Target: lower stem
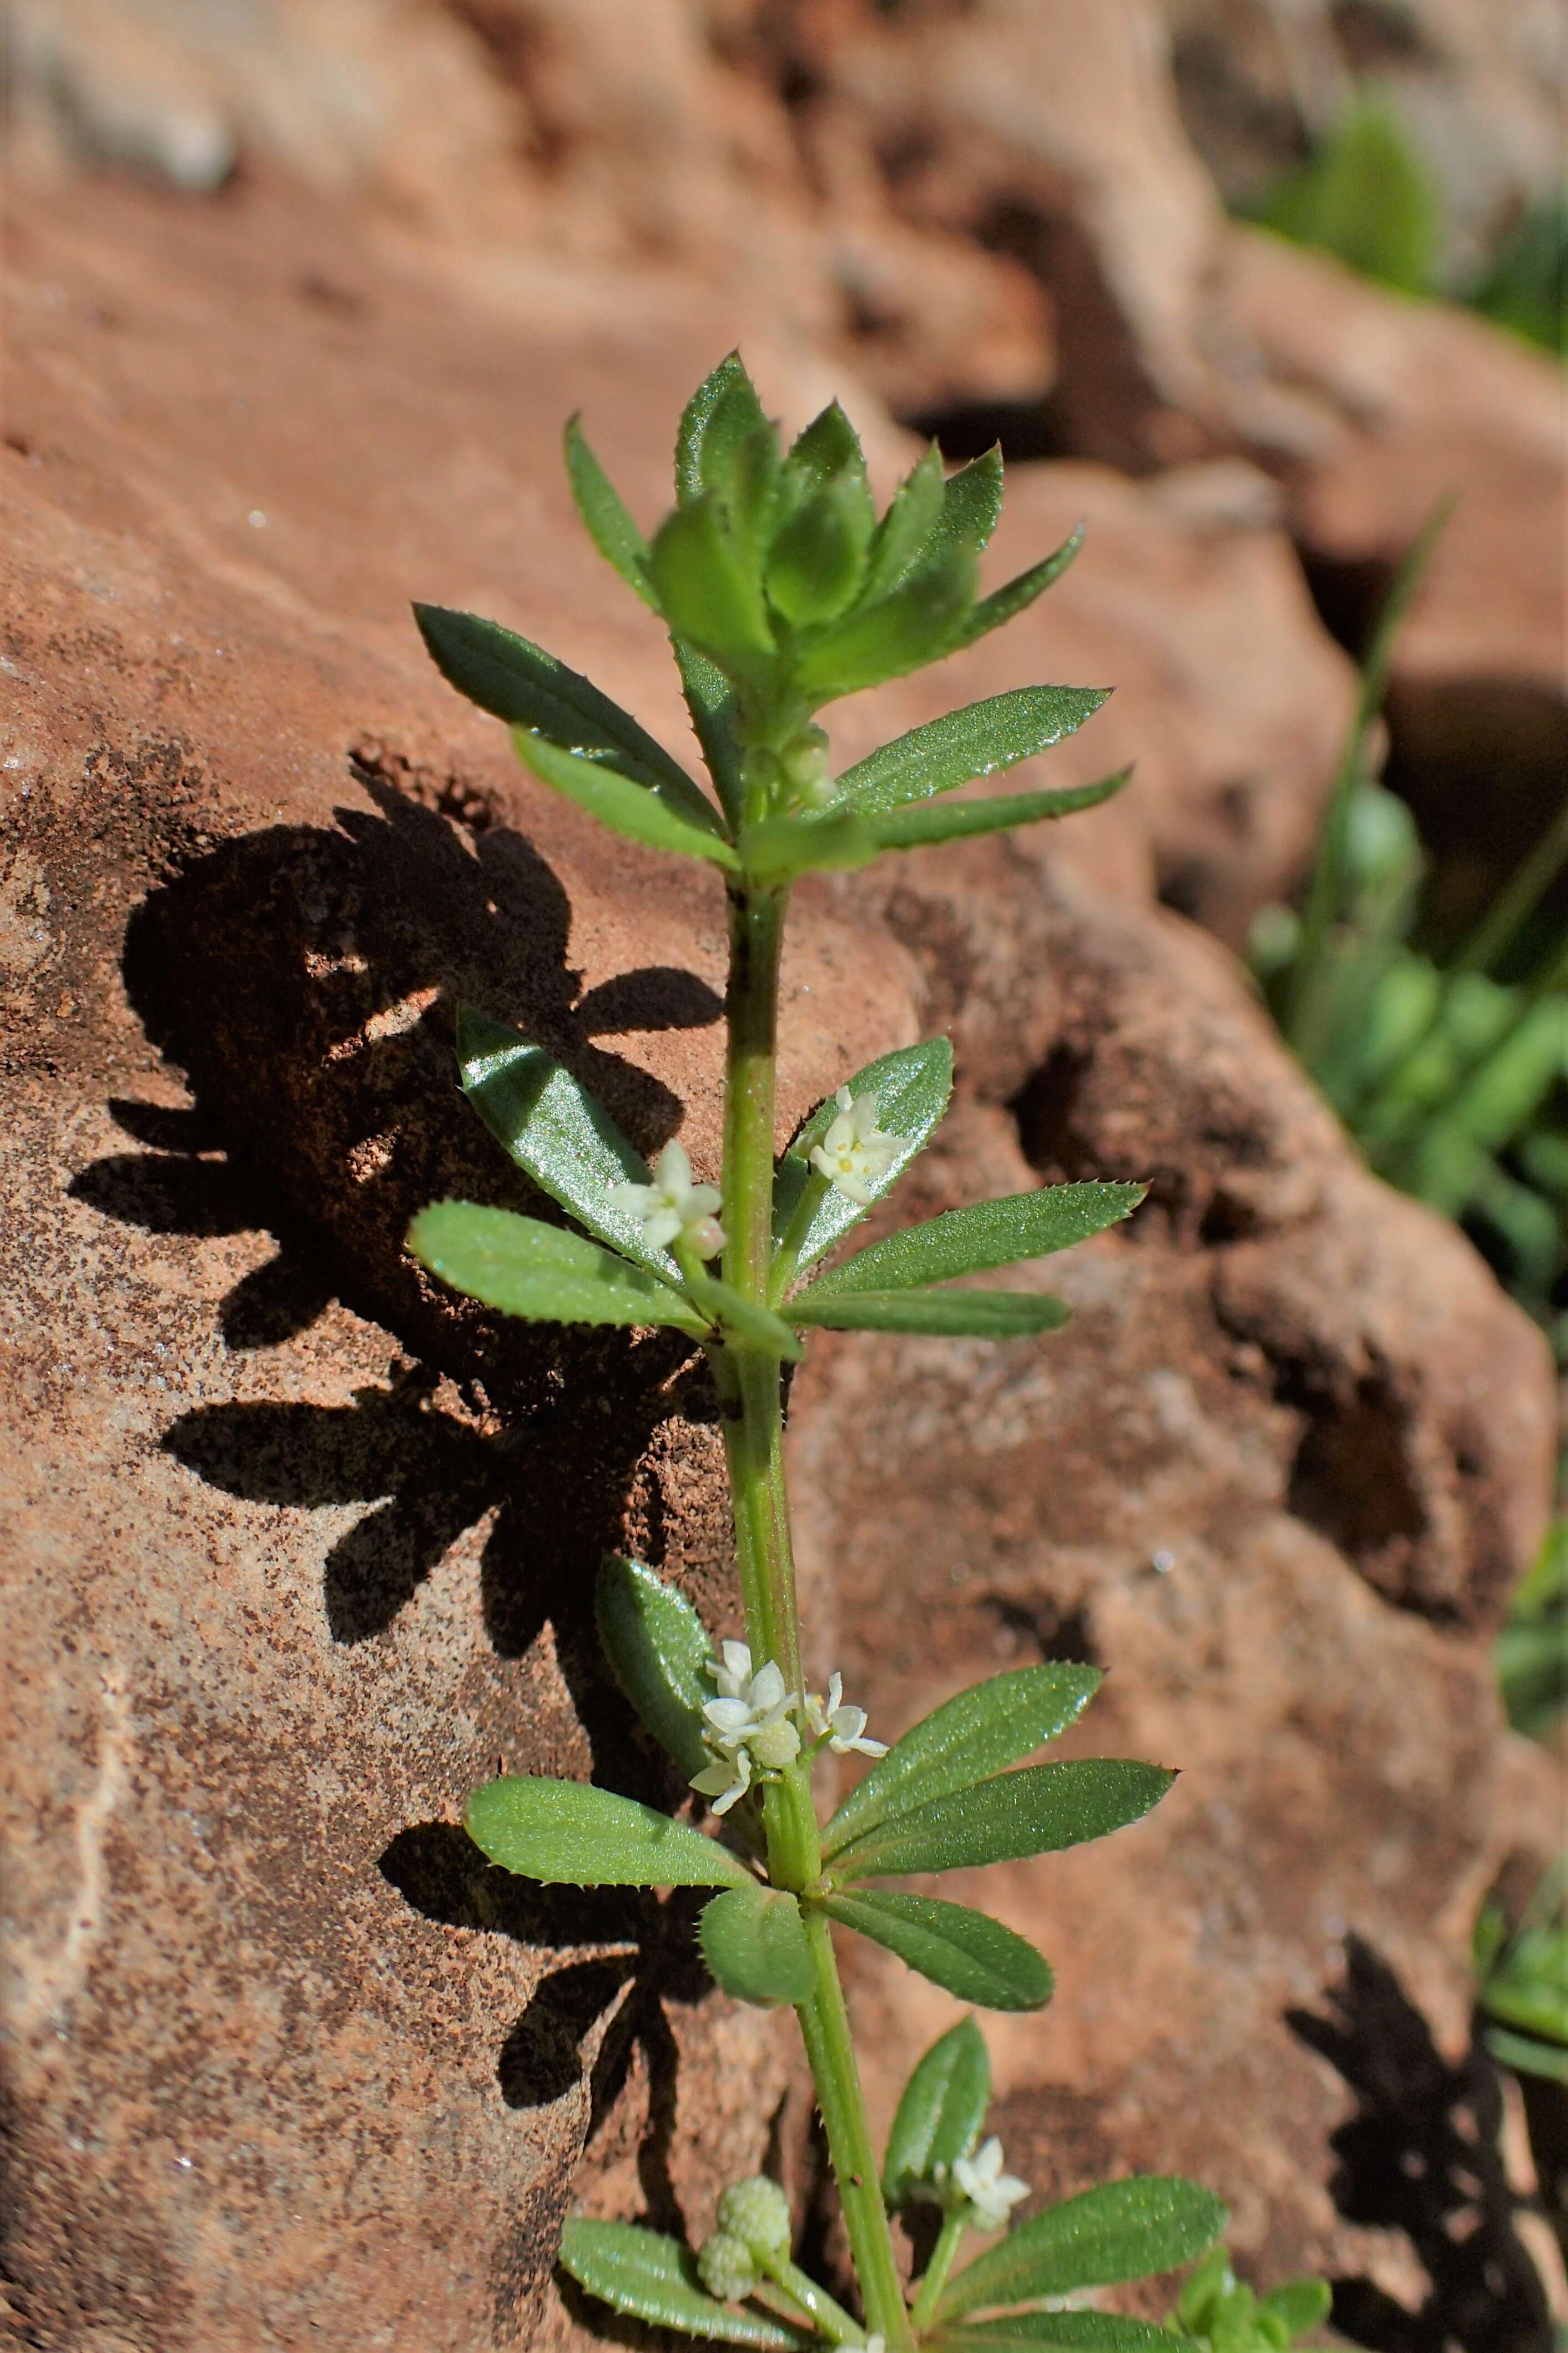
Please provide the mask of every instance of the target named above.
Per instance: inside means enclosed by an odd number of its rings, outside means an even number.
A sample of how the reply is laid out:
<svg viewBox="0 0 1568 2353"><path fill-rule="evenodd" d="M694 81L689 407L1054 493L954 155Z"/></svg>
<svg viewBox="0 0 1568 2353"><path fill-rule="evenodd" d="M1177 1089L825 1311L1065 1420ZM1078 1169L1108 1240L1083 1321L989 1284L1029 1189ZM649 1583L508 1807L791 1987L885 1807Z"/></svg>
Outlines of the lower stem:
<svg viewBox="0 0 1568 2353"><path fill-rule="evenodd" d="M815 1980L812 1995L797 2008L868 2327L884 2335L890 2353L906 2353L914 2343L894 2255L856 2061L851 2032L826 1918L808 1909L804 1918Z"/></svg>

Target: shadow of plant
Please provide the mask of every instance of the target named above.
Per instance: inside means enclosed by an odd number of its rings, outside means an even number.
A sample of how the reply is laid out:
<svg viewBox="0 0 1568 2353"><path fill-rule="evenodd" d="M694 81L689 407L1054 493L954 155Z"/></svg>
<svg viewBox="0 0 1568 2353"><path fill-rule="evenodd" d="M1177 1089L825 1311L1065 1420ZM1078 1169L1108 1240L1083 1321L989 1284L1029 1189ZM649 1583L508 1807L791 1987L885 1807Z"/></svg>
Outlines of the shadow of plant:
<svg viewBox="0 0 1568 2353"><path fill-rule="evenodd" d="M490 1864L460 1828L435 1821L410 1828L395 1837L378 1861L382 1874L418 1912L446 1926L509 1936L531 1949L606 1946L622 1949L569 1963L545 1976L500 2047L496 2069L502 2097L515 2110L537 2109L564 2096L587 2074L590 2108L585 2139L591 2142L616 2101L639 2047L647 2071L649 2126L638 2151L638 2170L649 2219L658 2228L682 2232L685 2223L668 2167L679 2063L667 2005L696 2003L710 1990L694 1935L703 1891L674 1890L661 1899L645 1890L543 1887ZM584 2049L608 2011L612 2012L587 2063Z"/></svg>
<svg viewBox="0 0 1568 2353"><path fill-rule="evenodd" d="M1350 2341L1372 2353L1552 2353L1552 2330L1542 2284L1513 2223L1521 2204L1508 2182L1499 2145L1503 2111L1498 2073L1484 2051L1473 2045L1454 2066L1438 2052L1426 2020L1377 1953L1354 1936L1347 1939L1345 1979L1326 1996L1327 2015L1291 2010L1287 2021L1298 2037L1333 2066L1357 2098L1357 2110L1330 2138L1339 2162L1329 2184L1337 2210L1349 2222L1403 2232L1426 2273L1430 2291L1414 2313L1364 2276L1335 2279L1331 2322Z"/></svg>
<svg viewBox="0 0 1568 2353"><path fill-rule="evenodd" d="M222 1493L276 1507L367 1506L323 1558L324 1616L333 1640L353 1645L386 1631L459 1537L487 1521L479 1577L486 1633L497 1653L521 1657L551 1622L559 1662L605 1785L679 1799L599 1668L592 1630L593 1579L602 1550L620 1540L634 1490L651 1556L663 1548L658 1482L638 1482L639 1461L665 1418L710 1414L703 1370L685 1338L508 1325L442 1295L402 1253L407 1218L427 1199L455 1193L552 1218L556 1212L503 1157L457 1091L452 1041L456 1005L466 998L527 1030L594 1089L649 1155L674 1131L681 1106L651 1075L594 1042L619 1032L708 1026L721 1003L698 975L661 965L629 971L586 993L567 961L570 900L549 863L471 795L455 795L460 826L362 763L355 773L372 805L338 810L338 828L278 826L217 845L148 895L127 927L125 985L151 1039L188 1080L189 1109L112 1099L110 1114L135 1149L105 1155L75 1176L72 1197L120 1222L195 1240L269 1233L273 1254L230 1288L216 1310L225 1344L236 1356L278 1347L307 1332L336 1298L388 1329L400 1351L385 1382L356 1388L349 1404L230 1398L183 1411L162 1435L165 1451ZM506 2038L496 2068L503 2097L516 2109L547 2105L582 2079L587 2045L592 2133L609 2111L638 2049L646 2055L652 2127L639 2160L653 2218L679 2228L665 2154L674 2113L677 2048L663 2006L708 1990L694 1941L695 1898L534 1888L489 1865L458 1827L430 1821L398 1834L381 1859L383 1875L433 1922L507 1934L535 1948L621 1947L551 1970Z"/></svg>

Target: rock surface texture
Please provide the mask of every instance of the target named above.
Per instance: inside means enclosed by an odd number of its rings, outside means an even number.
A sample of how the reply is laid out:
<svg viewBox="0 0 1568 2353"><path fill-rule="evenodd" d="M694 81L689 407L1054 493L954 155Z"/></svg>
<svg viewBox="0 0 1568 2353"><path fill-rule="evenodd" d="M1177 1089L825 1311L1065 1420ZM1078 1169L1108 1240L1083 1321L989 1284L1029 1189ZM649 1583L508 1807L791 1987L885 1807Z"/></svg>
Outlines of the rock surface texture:
<svg viewBox="0 0 1568 2353"><path fill-rule="evenodd" d="M700 2233L735 2173L775 2160L804 2206L814 2155L790 2034L714 1995L679 1902L557 1901L486 1869L456 1825L497 1761L646 1792L658 1770L595 1659L586 1585L602 1546L652 1558L731 1630L720 1451L700 1372L669 1343L503 1330L429 1285L401 1252L409 1213L447 1191L521 1203L451 1084L452 1008L462 997L526 1028L574 1066L649 1150L679 1128L701 1174L718 1151L722 907L717 889L597 835L511 766L500 732L443 687L407 617L411 596L493 613L595 674L675 745L684 723L661 638L573 522L553 448L562 417L586 410L596 447L650 521L675 411L741 326L769 402L798 423L836 389L864 411L884 478L908 455L854 373L924 401L1033 387L1057 364L1047 283L1033 264L863 177L860 280L768 94L771 19L633 11L647 69L588 110L578 74L631 36L615 7L471 5L417 11L373 108L355 110L388 11L257 12L251 66L191 65L194 11L26 10L27 169L58 174L70 141L205 185L202 199L58 177L10 227L0 597L1 1047L6 1072L1 2317L41 2353L484 2353L579 2346L550 2268L573 2200ZM942 707L1030 679L1118 684L1114 702L1047 770L1053 782L1141 762L1121 801L1056 832L803 891L782 1048L782 1117L793 1123L873 1054L946 1029L961 1098L898 1207L902 1219L1041 1176L1150 1177L1137 1219L1048 1270L1077 1317L1057 1339L1016 1348L826 1338L795 1389L794 1471L818 1663L899 1728L998 1664L1092 1656L1113 1670L1084 1743L1186 1768L1152 1821L1091 1853L992 1876L987 1898L1038 1938L1061 1989L1044 2020L992 2029L1010 2158L1043 2192L1140 2164L1196 2171L1234 2200L1237 2246L1272 2276L1304 2262L1393 2276L1391 2238L1334 2217L1324 2138L1344 2102L1280 2014L1314 2000L1347 1928L1370 1937L1449 2033L1462 2033L1474 1900L1550 1807L1531 1756L1503 1733L1485 1645L1546 1511L1553 1420L1545 1351L1446 1227L1369 1181L1279 1050L1224 948L1300 868L1353 691L1313 615L1272 487L1249 463L1193 462L1134 480L1086 459L1019 467L1000 566L1088 516L1088 552L1027 620L931 678L834 713L846 756ZM857 2032L880 2115L921 2032L952 2013L918 1981L861 1968ZM868 14L820 12L842 128L890 101ZM845 322L879 254L889 286L956 270L973 332L943 354L917 299ZM689 165L639 220L621 129ZM140 60L82 82L90 17ZM301 90L337 92L337 112L301 116Z"/></svg>

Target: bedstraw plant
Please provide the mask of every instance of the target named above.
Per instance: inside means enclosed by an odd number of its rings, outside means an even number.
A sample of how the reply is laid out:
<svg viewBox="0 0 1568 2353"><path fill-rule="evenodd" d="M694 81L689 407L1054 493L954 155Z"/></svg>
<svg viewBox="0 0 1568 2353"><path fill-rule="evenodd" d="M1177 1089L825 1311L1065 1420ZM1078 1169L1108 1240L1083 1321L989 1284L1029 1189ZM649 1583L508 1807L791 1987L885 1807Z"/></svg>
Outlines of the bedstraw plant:
<svg viewBox="0 0 1568 2353"><path fill-rule="evenodd" d="M409 1247L443 1282L507 1314L549 1322L673 1327L706 1355L724 1432L745 1640L715 1643L686 1599L644 1564L610 1556L599 1575L596 1622L609 1667L692 1791L680 1816L575 1781L506 1776L472 1793L467 1828L492 1862L543 1883L710 1888L697 1933L712 1978L742 2001L793 2006L807 2052L851 2255L857 2313L795 2263L784 2194L762 2177L730 2186L700 2250L633 2224L575 2219L564 2233L564 2269L616 2312L715 2342L779 2349L827 2343L980 2353L1005 2347L1169 2348L1207 2341L1199 2323L1230 2309L1219 2274L1173 2330L1063 2303L1189 2262L1215 2244L1226 2212L1210 2190L1178 2179L1121 2179L1013 2223L1027 2189L984 2131L989 2066L972 2019L947 2033L913 2071L882 2163L873 2150L833 1943L835 1930L868 1936L970 2005L1029 2011L1049 2000L1051 1969L1023 1938L982 1913L886 1883L1062 1850L1133 1823L1166 1794L1169 1771L1129 1759L1026 1762L1081 1715L1100 1681L1090 1667L1051 1662L1001 1675L949 1701L889 1747L834 1676L817 1694L804 1671L783 1448L784 1370L815 1328L1025 1339L1062 1324L1067 1308L1037 1288L973 1288L957 1279L1046 1256L1126 1218L1142 1194L1131 1184L1070 1183L948 1212L847 1255L832 1255L929 1140L949 1101L952 1051L942 1037L887 1054L833 1091L775 1159L775 1050L781 948L792 884L807 873L1069 814L1106 799L1123 780L958 800L952 790L1035 755L1079 729L1105 698L1100 690L1041 685L996 695L917 729L834 776L819 709L959 649L1023 610L1068 567L1078 536L994 594L977 596L976 565L999 512L1002 464L994 451L947 480L932 448L878 517L858 437L835 404L784 452L735 355L700 385L679 423L674 510L647 542L572 422L565 459L580 513L601 553L668 627L712 797L623 708L539 647L489 620L418 607L426 644L453 686L506 723L532 774L621 836L711 867L728 892L730 954L722 1162L717 1185L698 1182L678 1141L649 1168L601 1105L538 1045L476 1008L458 1014L461 1085L500 1145L565 1219L447 1200L416 1219ZM1322 2291L1299 2285L1236 2343L1282 2344L1321 2315ZM926 2207L930 2253L911 2299L900 2280L889 2212ZM814 1799L814 1770L827 1756L864 1757L870 1767L824 1823ZM967 2234L994 2243L960 2263Z"/></svg>

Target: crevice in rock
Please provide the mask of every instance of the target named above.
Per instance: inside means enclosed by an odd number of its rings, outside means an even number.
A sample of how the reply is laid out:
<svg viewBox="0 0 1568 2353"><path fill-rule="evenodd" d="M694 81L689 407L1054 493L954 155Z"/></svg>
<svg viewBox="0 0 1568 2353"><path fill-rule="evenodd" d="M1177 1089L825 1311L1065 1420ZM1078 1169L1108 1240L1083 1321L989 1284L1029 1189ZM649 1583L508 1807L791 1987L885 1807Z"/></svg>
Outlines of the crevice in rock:
<svg viewBox="0 0 1568 2353"><path fill-rule="evenodd" d="M1414 1554L1429 1534L1426 1510L1412 1479L1409 1457L1411 1415L1382 1369L1368 1373L1347 1390L1315 1388L1299 1367L1276 1366L1276 1394L1309 1417L1289 1471L1288 1509L1334 1544L1376 1588L1395 1596L1407 1591Z"/></svg>
<svg viewBox="0 0 1568 2353"><path fill-rule="evenodd" d="M1429 2292L1414 2312L1364 2275L1334 2280L1333 2326L1369 2353L1552 2353L1552 2331L1544 2290L1513 2222L1521 2202L1510 2187L1499 2145L1503 2109L1498 2075L1487 2053L1473 2043L1456 2065L1443 2060L1427 2023L1386 1962L1354 1935L1346 1940L1344 1979L1325 1994L1325 2014L1292 2010L1286 2021L1299 2039L1330 2063L1357 2098L1356 2112L1330 2137L1338 2163L1329 2185L1338 2212L1355 2225L1403 2232L1426 2272Z"/></svg>
<svg viewBox="0 0 1568 2353"><path fill-rule="evenodd" d="M994 1592L977 1597L978 1607L994 1620L999 1630L1013 1638L1021 1650L1028 1648L1041 1662L1059 1662L1097 1666L1104 1664L1089 1630L1088 1613L1084 1608L1059 1605L1050 1600L1023 1601Z"/></svg>

